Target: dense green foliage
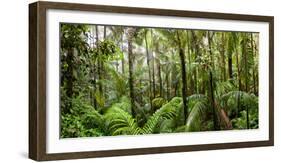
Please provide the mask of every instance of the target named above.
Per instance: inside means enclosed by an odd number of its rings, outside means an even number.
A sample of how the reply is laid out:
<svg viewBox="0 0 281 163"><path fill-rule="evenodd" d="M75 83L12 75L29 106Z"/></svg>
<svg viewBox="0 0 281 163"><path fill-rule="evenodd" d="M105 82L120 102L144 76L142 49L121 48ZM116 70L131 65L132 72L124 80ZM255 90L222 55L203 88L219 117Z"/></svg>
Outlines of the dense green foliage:
<svg viewBox="0 0 281 163"><path fill-rule="evenodd" d="M259 124L258 110L258 33L228 32L193 30L126 27L70 24L61 24L60 55L61 61L60 65L61 75L60 91L61 101L61 138L124 135L132 135L166 133L222 130L241 129L257 129Z"/></svg>

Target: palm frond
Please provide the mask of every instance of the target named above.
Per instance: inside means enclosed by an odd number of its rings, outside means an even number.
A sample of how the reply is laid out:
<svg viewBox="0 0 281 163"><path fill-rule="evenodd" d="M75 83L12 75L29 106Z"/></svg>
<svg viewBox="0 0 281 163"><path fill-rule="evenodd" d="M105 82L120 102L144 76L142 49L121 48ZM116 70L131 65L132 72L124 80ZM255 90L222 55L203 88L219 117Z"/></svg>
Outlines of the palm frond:
<svg viewBox="0 0 281 163"><path fill-rule="evenodd" d="M200 100L196 100L192 108L191 106L191 111L188 117L186 124L186 131L200 131L201 129L201 123L209 109L210 108L205 98L204 98Z"/></svg>
<svg viewBox="0 0 281 163"><path fill-rule="evenodd" d="M176 112L177 110L180 106L182 99L179 97L174 97L171 101L163 106L158 110L149 118L147 122L144 126L143 128L143 132L147 134L149 133L153 133L155 131L155 127L162 121L160 120L167 119L171 119L175 117L176 116Z"/></svg>

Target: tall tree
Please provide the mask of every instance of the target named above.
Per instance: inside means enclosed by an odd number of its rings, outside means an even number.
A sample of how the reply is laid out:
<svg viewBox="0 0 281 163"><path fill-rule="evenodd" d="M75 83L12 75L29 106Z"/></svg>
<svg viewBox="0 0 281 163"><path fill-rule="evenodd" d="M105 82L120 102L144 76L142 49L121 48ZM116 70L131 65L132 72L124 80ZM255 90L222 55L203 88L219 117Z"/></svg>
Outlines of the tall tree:
<svg viewBox="0 0 281 163"><path fill-rule="evenodd" d="M153 88L152 86L153 90L153 98L157 97L156 96L156 89L155 74L155 61L153 53L154 53L153 47L154 49L153 42L153 32L151 27L150 31L151 37L151 47L152 53L151 57L152 65L152 80Z"/></svg>
<svg viewBox="0 0 281 163"><path fill-rule="evenodd" d="M199 44L197 39L196 34L194 30L191 30L192 38L193 42L192 40L193 46L192 44L193 52L195 55L195 62L198 62L198 58L200 57L199 50ZM196 93L200 92L198 90L198 86L197 82L198 82L197 78L198 74L198 68L196 68L198 67L194 68L193 72L194 76L194 85Z"/></svg>
<svg viewBox="0 0 281 163"><path fill-rule="evenodd" d="M182 96L183 102L184 118L184 122L186 122L188 115L187 97L187 82L186 73L185 58L185 54L181 40L180 36L179 31L176 31L177 42L178 46L179 55L181 63L181 67L182 83Z"/></svg>
<svg viewBox="0 0 281 163"><path fill-rule="evenodd" d="M191 71L192 71L192 58L191 60L192 54L192 39L189 38L191 37L189 33L190 33L190 30L186 30L186 37L187 35L186 39L187 45L186 44L187 48L187 55L189 73L188 72L189 76L190 79L188 80L190 81L189 85L190 89L189 88L190 92L189 91L190 95L195 93L194 89L195 85L194 83L196 82L193 80L193 75Z"/></svg>
<svg viewBox="0 0 281 163"><path fill-rule="evenodd" d="M232 62L232 54L233 50L232 37L232 33L229 33L228 36L228 51L227 55L228 59L228 69L229 79L233 79L233 75Z"/></svg>
<svg viewBox="0 0 281 163"><path fill-rule="evenodd" d="M144 38L146 51L146 55L147 61L146 59L148 69L149 83L149 92L150 106L152 109L152 88L151 73L150 59L150 57L151 59L149 49L147 48L149 48L148 44L148 40L147 35L148 35L148 31L146 28L144 32Z"/></svg>
<svg viewBox="0 0 281 163"><path fill-rule="evenodd" d="M220 49L219 47L220 51L220 61L221 59L220 65L222 66L220 66L222 70L221 69L222 73L221 78L224 82L226 79L226 73L225 64L226 66L225 57L225 32L221 32L220 35L221 33L221 38L219 39Z"/></svg>
<svg viewBox="0 0 281 163"><path fill-rule="evenodd" d="M161 61L160 63L161 58L161 56L160 58L161 52L159 50L159 44L160 40L158 39L157 39L155 47L156 57L157 57L156 60L157 69L158 75L159 89L159 93L160 97L163 97L163 85L162 81L161 68Z"/></svg>
<svg viewBox="0 0 281 163"><path fill-rule="evenodd" d="M133 45L132 45L134 37L135 37L136 29L137 28L130 27L128 29L127 27L127 32L128 48L128 53L129 69L129 84L130 92L131 104L132 116L134 117L136 116L135 107L135 97L134 86L134 82L133 65L134 61L132 60L134 59L133 54Z"/></svg>
<svg viewBox="0 0 281 163"><path fill-rule="evenodd" d="M95 92L99 94L99 96L101 96L103 91L102 84L101 79L102 81L102 69L101 71L102 67L102 63L101 58L99 55L97 58L97 68L98 80L99 78L98 82L99 92ZM99 49L99 40L100 42L99 37L99 31L98 27L99 29L98 25L95 26L96 32L96 47L98 51Z"/></svg>
<svg viewBox="0 0 281 163"><path fill-rule="evenodd" d="M253 90L254 94L258 95L257 94L257 91L256 84L257 86L256 81L255 68L255 64L254 67L252 70L253 85ZM255 47L255 43L253 35L255 34L251 33L250 36L251 34L251 45L253 56L253 60L255 61L256 52Z"/></svg>
<svg viewBox="0 0 281 163"><path fill-rule="evenodd" d="M209 95L211 100L211 104L213 115L213 122L214 130L218 130L217 116L215 102L214 90L213 79L213 72L212 72L214 69L215 68L214 63L212 48L211 43L212 45L212 37L214 36L211 36L209 31L207 31L208 46L209 48L210 65L207 67L212 67L207 69L209 69L209 83L210 83L209 85L210 89L209 94L211 95Z"/></svg>
<svg viewBox="0 0 281 163"><path fill-rule="evenodd" d="M90 60L91 65L90 63L90 65L92 69L90 71L92 72L90 72L91 74L90 75L93 81L93 90L94 91L90 91L90 98L92 99L92 103L95 109L97 109L97 102L95 98L94 97L93 92L95 92L97 90L96 79L96 66L95 59L93 58L91 59ZM92 45L93 49L98 47L97 46L97 43L96 42L95 39L93 39L93 43ZM94 26L92 26L92 38L94 38L94 31L95 31ZM95 42L96 44L95 46Z"/></svg>

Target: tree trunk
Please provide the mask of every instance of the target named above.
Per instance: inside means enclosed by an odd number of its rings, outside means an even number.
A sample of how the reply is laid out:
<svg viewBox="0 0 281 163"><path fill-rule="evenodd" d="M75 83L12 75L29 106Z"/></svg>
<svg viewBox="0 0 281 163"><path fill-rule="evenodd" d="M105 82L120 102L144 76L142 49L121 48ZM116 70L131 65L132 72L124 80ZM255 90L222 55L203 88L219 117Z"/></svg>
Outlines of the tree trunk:
<svg viewBox="0 0 281 163"><path fill-rule="evenodd" d="M199 47L197 41L196 35L194 31L195 30L191 30L192 36L193 42L192 40L193 46L193 50L195 54L195 61L197 61L199 54ZM198 70L197 66L194 70L193 75L194 73L194 85L196 93L200 92L198 90L198 86L197 81L198 83L197 78Z"/></svg>
<svg viewBox="0 0 281 163"><path fill-rule="evenodd" d="M191 47L191 43L192 39L189 38L188 30L186 30L187 38L187 49L188 47L187 52L188 57L187 60L188 58L188 63L189 71L191 71L191 61L192 63L191 58L191 49L192 51ZM190 78L189 82L190 80L189 88L190 86L190 95L194 94L195 93L194 88L194 80L192 79L192 75L190 72L189 74L191 74L189 77Z"/></svg>
<svg viewBox="0 0 281 163"><path fill-rule="evenodd" d="M217 115L215 107L215 101L214 94L213 81L213 77L212 72L213 71L209 70L209 76L210 80L209 78L210 82L209 80L210 86L210 92L211 104L213 115L213 124L214 130L219 130L219 128L217 120Z"/></svg>
<svg viewBox="0 0 281 163"><path fill-rule="evenodd" d="M245 66L244 64L245 68L244 72L245 84L245 91L248 92L248 66L247 62L248 64L247 59L248 59L247 56L247 51L246 47L247 49L246 43L247 45L247 37L246 39L247 35L245 33L244 35L243 48L244 62Z"/></svg>
<svg viewBox="0 0 281 163"><path fill-rule="evenodd" d="M99 79L98 86L99 93L101 96L102 92L102 88L101 79L102 78L101 71L101 61L98 55L97 60L97 67L98 81ZM98 48L99 40L98 27L96 24L96 48Z"/></svg>
<svg viewBox="0 0 281 163"><path fill-rule="evenodd" d="M131 103L132 117L136 118L135 107L135 98L134 85L133 68L133 54L132 47L133 49L132 45L133 37L134 39L135 29L133 28L128 28L127 32L128 48L128 53L129 69L129 83L130 93Z"/></svg>
<svg viewBox="0 0 281 163"><path fill-rule="evenodd" d="M145 42L146 51L147 63L148 68L149 82L149 92L150 106L152 109L152 88L151 84L152 86L151 78L151 74L150 61L150 57L148 48L147 37L147 31L146 31L144 36Z"/></svg>
<svg viewBox="0 0 281 163"><path fill-rule="evenodd" d="M253 76L252 75L253 79L253 84L254 94L258 95L257 94L256 84L255 71L255 66L252 70ZM251 33L251 46L253 53L253 60L255 60L255 49L254 44L253 33Z"/></svg>
<svg viewBox="0 0 281 163"><path fill-rule="evenodd" d="M178 31L177 32L177 38L179 51L179 55L181 63L181 67L182 83L182 96L183 102L184 118L184 123L186 123L187 119L189 112L188 114L187 98L187 84L186 73L185 60L185 56L184 49L182 47L180 37Z"/></svg>
<svg viewBox="0 0 281 163"><path fill-rule="evenodd" d="M155 49L157 56L157 63L156 61L157 65L158 76L159 88L159 93L160 97L163 97L163 88L162 81L161 70L160 55L159 49L158 45L159 46L157 42L156 47L156 51Z"/></svg>
<svg viewBox="0 0 281 163"><path fill-rule="evenodd" d="M239 54L237 48L238 47L235 47L236 51L235 49L236 55L236 64L237 74L238 86L238 90L241 90L241 83L242 85L241 80L241 76L240 71L241 73L240 69L239 56Z"/></svg>
<svg viewBox="0 0 281 163"><path fill-rule="evenodd" d="M232 64L232 54L228 54L228 66L229 78L232 79L233 79L233 75Z"/></svg>
<svg viewBox="0 0 281 163"><path fill-rule="evenodd" d="M125 60L123 56L121 63L122 65L122 73L124 76L125 72ZM121 49L124 54L123 40L123 35L122 33L121 40Z"/></svg>
<svg viewBox="0 0 281 163"><path fill-rule="evenodd" d="M221 62L222 74L222 78L224 82L226 79L226 73L225 64L226 66L225 59L225 36L224 32L222 32L221 37Z"/></svg>
<svg viewBox="0 0 281 163"><path fill-rule="evenodd" d="M217 115L215 107L215 99L214 95L213 80L213 76L212 71L214 70L210 69L209 70L209 77L210 91L211 105L213 113L213 120L214 130L218 130L219 128L217 121ZM209 31L207 31L208 39L209 50L211 62L211 67L214 68L213 57L212 49L211 44L211 37Z"/></svg>
<svg viewBox="0 0 281 163"><path fill-rule="evenodd" d="M150 32L151 30L151 39L152 37L151 42L151 44L152 48L151 46L152 51L152 55L150 56L152 56L151 61L152 59L152 73L153 87L153 98L155 98L156 94L156 90L155 75L155 70L154 61L155 63L154 59L155 61L153 54L153 33L151 28Z"/></svg>
<svg viewBox="0 0 281 163"><path fill-rule="evenodd" d="M209 50L211 62L211 67L212 65L213 70L215 70L214 57L212 51L212 40L214 33L212 36L210 32L211 31L207 31L208 43Z"/></svg>
<svg viewBox="0 0 281 163"><path fill-rule="evenodd" d="M169 82L169 76L170 72L169 74L168 61L168 57L166 57L166 73L165 77L166 83L166 99L169 100L170 98Z"/></svg>
<svg viewBox="0 0 281 163"><path fill-rule="evenodd" d="M107 33L106 30L106 26L104 26L104 36L103 37L105 41Z"/></svg>
<svg viewBox="0 0 281 163"><path fill-rule="evenodd" d="M92 103L95 109L97 109L97 102L93 94L93 92L96 91L97 88L96 83L96 63L94 62L90 62L93 64L91 65L93 68L91 74L91 75L93 79L93 84L94 91L93 91L90 92L90 97L92 101ZM95 43L93 40L93 48L95 47ZM91 35L93 36L94 39L94 33ZM94 32L94 29L93 27L92 30Z"/></svg>

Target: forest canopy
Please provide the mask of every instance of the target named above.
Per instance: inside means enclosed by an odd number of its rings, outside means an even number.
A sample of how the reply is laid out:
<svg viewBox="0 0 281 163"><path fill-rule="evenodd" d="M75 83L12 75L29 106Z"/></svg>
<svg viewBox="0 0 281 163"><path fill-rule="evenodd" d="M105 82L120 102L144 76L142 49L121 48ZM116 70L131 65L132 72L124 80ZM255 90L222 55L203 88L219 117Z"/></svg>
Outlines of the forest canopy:
<svg viewBox="0 0 281 163"><path fill-rule="evenodd" d="M187 132L250 129L257 129L259 125L258 111L259 79L258 65L259 51L258 43L259 37L258 33L241 32L154 28L144 27L133 27L74 24L61 23L60 28L60 108L61 115L60 134L62 138L151 134Z"/></svg>

